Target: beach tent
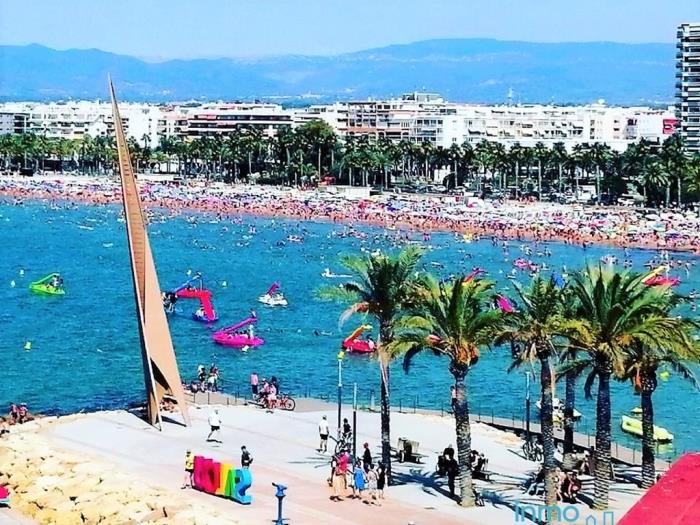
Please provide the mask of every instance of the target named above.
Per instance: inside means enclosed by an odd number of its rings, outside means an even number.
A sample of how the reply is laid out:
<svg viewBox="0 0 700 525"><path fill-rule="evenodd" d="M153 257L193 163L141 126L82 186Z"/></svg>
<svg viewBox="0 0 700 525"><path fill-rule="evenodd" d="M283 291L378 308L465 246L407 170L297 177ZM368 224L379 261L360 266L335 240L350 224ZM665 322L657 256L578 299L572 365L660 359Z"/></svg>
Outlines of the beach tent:
<svg viewBox="0 0 700 525"><path fill-rule="evenodd" d="M700 453L685 455L675 462L668 471L622 518L617 525L661 524L665 525L687 525L700 523L700 493L697 489L700 484Z"/></svg>

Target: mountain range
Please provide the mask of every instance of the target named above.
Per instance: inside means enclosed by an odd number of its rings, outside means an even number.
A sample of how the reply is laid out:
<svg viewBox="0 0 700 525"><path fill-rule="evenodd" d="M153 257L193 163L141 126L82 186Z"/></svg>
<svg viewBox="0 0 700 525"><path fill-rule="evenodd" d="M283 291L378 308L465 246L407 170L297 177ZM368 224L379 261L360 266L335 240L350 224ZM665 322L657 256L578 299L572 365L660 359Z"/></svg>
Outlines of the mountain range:
<svg viewBox="0 0 700 525"><path fill-rule="evenodd" d="M452 102L505 103L510 91L514 102L587 103L602 99L611 104L671 104L674 96L675 47L669 43L629 44L605 42L571 43L538 43L481 39L439 39L329 56L290 55L252 59L230 58L174 60L154 62L94 49L57 50L34 44L25 46L0 46L0 100L103 99L107 97L106 77L111 74L121 100L158 102L195 99L218 100L269 99L296 103L396 96L406 92L425 90L439 93Z"/></svg>

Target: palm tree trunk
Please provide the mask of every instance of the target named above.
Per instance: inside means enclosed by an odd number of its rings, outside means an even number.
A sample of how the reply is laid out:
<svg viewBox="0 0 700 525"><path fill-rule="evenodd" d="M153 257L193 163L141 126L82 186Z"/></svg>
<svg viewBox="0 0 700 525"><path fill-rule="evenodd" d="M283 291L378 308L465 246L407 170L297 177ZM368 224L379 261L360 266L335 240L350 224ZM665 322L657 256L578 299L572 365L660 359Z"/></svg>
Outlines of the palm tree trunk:
<svg viewBox="0 0 700 525"><path fill-rule="evenodd" d="M611 367L610 363L605 363L598 369L598 389L596 413L596 435L595 468L594 499L593 508L597 510L603 510L608 507L611 470L611 414L610 387Z"/></svg>
<svg viewBox="0 0 700 525"><path fill-rule="evenodd" d="M389 366L382 372L381 383L381 412L380 416L381 422L381 434L382 456L382 461L385 467L387 485L391 485L392 480L391 459L390 413L390 398L388 385L389 381Z"/></svg>
<svg viewBox="0 0 700 525"><path fill-rule="evenodd" d="M475 505L473 485L472 470L470 459L471 445L471 433L469 417L469 411L465 379L467 372L466 368L451 365L450 369L455 379L456 400L454 410L456 433L457 453L459 468L460 500L460 505L466 507L471 507Z"/></svg>
<svg viewBox="0 0 700 525"><path fill-rule="evenodd" d="M542 161L538 159L538 201L541 201L542 181Z"/></svg>
<svg viewBox="0 0 700 525"><path fill-rule="evenodd" d="M679 208L681 207L682 203L682 193L681 176L677 177L677 203Z"/></svg>
<svg viewBox="0 0 700 525"><path fill-rule="evenodd" d="M670 208L670 198L671 182L670 179L666 185L665 192L665 202L666 208Z"/></svg>
<svg viewBox="0 0 700 525"><path fill-rule="evenodd" d="M642 377L641 394L642 422L642 429L643 433L642 442L642 488L649 488L655 483L655 458L653 428L654 416L652 398L652 394L654 390L654 377Z"/></svg>
<svg viewBox="0 0 700 525"><path fill-rule="evenodd" d="M556 505L557 498L556 496L558 480L556 470L553 413L552 374L551 368L548 357L540 357L541 373L540 379L541 387L541 394L542 398L541 402L540 419L542 443L543 447L543 463L545 474L545 505L550 506ZM548 524L552 521L552 517L549 511L546 520Z"/></svg>
<svg viewBox="0 0 700 525"><path fill-rule="evenodd" d="M568 372L565 379L566 383L565 392L564 423L563 463L564 469L568 471L572 469L574 465L574 418L576 377L574 372Z"/></svg>
<svg viewBox="0 0 700 525"><path fill-rule="evenodd" d="M562 176L563 168L561 163L559 163L558 168L558 180L559 192L561 192L563 187L563 180Z"/></svg>

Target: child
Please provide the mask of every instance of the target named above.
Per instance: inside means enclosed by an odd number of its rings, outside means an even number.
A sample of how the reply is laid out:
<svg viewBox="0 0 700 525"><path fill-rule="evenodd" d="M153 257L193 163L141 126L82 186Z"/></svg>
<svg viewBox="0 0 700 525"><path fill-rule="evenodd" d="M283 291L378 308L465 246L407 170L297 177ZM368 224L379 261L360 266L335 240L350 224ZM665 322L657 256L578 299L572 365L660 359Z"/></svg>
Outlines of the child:
<svg viewBox="0 0 700 525"><path fill-rule="evenodd" d="M362 468L360 460L357 460L355 466L353 474L354 478L353 491L353 498L363 500L363 498L365 487L365 474Z"/></svg>
<svg viewBox="0 0 700 525"><path fill-rule="evenodd" d="M365 502L369 504L374 504L377 497L377 473L373 466L374 465L368 465L366 475L368 494L368 498Z"/></svg>

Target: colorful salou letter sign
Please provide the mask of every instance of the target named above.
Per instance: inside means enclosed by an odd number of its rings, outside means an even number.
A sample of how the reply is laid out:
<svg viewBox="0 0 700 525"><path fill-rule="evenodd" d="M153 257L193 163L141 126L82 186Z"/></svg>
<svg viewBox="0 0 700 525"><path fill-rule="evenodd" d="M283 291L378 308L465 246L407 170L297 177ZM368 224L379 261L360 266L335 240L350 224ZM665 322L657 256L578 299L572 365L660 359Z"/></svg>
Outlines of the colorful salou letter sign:
<svg viewBox="0 0 700 525"><path fill-rule="evenodd" d="M194 461L194 488L210 494L216 495L234 500L242 504L252 504L252 497L245 492L252 486L252 477L249 469L236 469L232 464L228 463L223 464L208 458L201 456L195 456Z"/></svg>

